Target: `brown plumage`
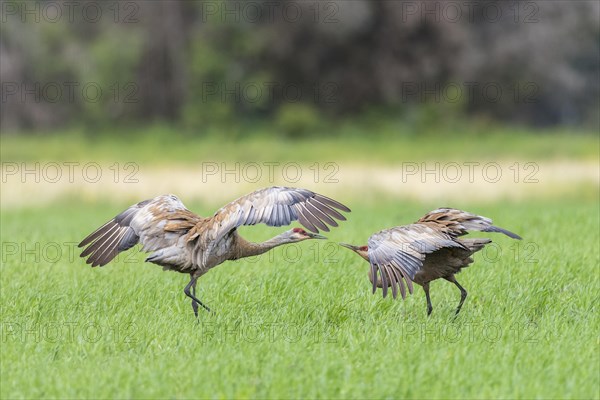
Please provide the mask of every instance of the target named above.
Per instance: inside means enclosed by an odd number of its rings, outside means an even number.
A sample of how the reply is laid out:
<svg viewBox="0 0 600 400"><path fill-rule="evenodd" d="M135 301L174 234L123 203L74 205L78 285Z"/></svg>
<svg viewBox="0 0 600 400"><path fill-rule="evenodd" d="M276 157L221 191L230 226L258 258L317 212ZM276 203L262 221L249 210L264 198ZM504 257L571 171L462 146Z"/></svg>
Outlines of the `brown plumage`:
<svg viewBox="0 0 600 400"><path fill-rule="evenodd" d="M175 195L163 195L133 205L106 223L80 242L79 247L86 247L81 254L92 267L105 265L119 254L140 242L143 251L151 253L146 260L158 265L164 269L189 274L191 279L183 292L192 299L192 307L197 317L198 304L210 311L195 295L195 287L198 278L222 262L261 254L277 246L309 239L326 239L318 234L319 230L329 231L329 226L339 226L335 220L346 220L340 211L350 212L349 208L337 201L305 189L281 187L271 187L253 192L230 203L218 210L212 217L203 218L188 210ZM271 226L288 225L296 219L312 234L300 228L291 229L263 243L254 243L247 241L238 234L237 227L262 223Z"/></svg>
<svg viewBox="0 0 600 400"><path fill-rule="evenodd" d="M368 242L368 246L357 246L341 243L339 244L350 249L370 263L369 278L373 285L373 293L377 287L382 288L384 298L390 286L395 299L399 290L403 299L406 295L406 290L412 294L413 290L413 282L422 286L426 295L428 316L432 312L432 308L429 291L429 283L434 280L443 278L455 284L461 292L461 298L455 314L458 314L467 295L466 291L457 281L454 275L474 261L470 256L492 241L488 239L471 239L459 238L470 231L499 232L515 239L522 239L518 235L493 225L491 219L459 210L447 208L442 208L430 212L413 224L386 229L372 235Z"/></svg>

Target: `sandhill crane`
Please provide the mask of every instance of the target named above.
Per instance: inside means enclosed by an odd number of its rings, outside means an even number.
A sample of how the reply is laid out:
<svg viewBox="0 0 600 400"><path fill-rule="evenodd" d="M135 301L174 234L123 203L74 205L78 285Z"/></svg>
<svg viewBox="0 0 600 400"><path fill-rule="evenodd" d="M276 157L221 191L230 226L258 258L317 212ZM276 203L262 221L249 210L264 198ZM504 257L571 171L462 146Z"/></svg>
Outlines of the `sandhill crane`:
<svg viewBox="0 0 600 400"><path fill-rule="evenodd" d="M441 277L455 284L462 294L455 315L459 313L468 293L458 282L454 275L473 262L471 255L480 250L492 240L484 238L473 239L459 238L470 231L499 232L515 239L521 239L521 237L504 229L492 225L491 219L455 209L441 208L429 212L415 223L383 230L374 234L369 238L367 246L355 246L343 243L341 245L350 249L370 263L369 278L373 285L373 294L379 286L385 298L390 286L395 299L399 288L402 298L406 297L405 281L409 293L413 293L413 282L422 286L426 294L427 306L427 315L431 315L432 309L428 283Z"/></svg>
<svg viewBox="0 0 600 400"><path fill-rule="evenodd" d="M195 295L195 289L198 278L225 261L262 254L277 246L309 239L327 239L317 234L320 230L329 231L328 225L338 227L336 220L346 220L339 211L350 212L348 207L332 199L305 189L281 187L270 187L250 193L222 207L212 217L203 218L188 210L175 195L162 195L133 205L103 225L84 239L78 247L86 247L81 254L92 267L105 265L122 252L141 242L143 252L152 252L145 260L161 266L166 270L189 274L191 279L184 290L185 295L191 298L194 314L198 317L198 305L210 311ZM296 220L312 233L296 227L261 243L248 242L238 234L237 229L242 226L263 223L269 226L280 226L287 225Z"/></svg>

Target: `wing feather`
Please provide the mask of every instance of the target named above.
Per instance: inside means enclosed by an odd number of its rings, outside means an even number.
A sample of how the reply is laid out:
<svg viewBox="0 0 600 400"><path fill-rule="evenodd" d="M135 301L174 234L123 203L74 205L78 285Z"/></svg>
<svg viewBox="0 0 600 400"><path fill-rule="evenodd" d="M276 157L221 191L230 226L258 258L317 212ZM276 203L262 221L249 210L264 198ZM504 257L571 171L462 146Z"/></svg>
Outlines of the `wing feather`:
<svg viewBox="0 0 600 400"><path fill-rule="evenodd" d="M347 212L351 212L351 210L346 206L330 198L323 196L324 195L314 194L314 199L335 209L339 209L339 210Z"/></svg>
<svg viewBox="0 0 600 400"><path fill-rule="evenodd" d="M313 212L311 209L312 206L307 202L304 206L303 212L307 215L311 222L314 226L325 231L330 231L329 227L317 216L318 212Z"/></svg>
<svg viewBox="0 0 600 400"><path fill-rule="evenodd" d="M108 230L113 228L114 226L114 220L112 220L107 222L89 235L79 244L79 247L82 247L96 240L99 236L103 236L107 231Z"/></svg>
<svg viewBox="0 0 600 400"><path fill-rule="evenodd" d="M297 220L309 230L317 233L321 230L329 230L328 224L335 227L333 219L345 220L344 216L337 210L350 212L349 208L334 200L306 189L282 187L271 187L256 191L240 198L226 205L216 212L212 219L220 221L223 230L229 231L243 225L253 225L259 223L263 223L269 226L278 226L289 225L293 220Z"/></svg>
<svg viewBox="0 0 600 400"><path fill-rule="evenodd" d="M373 294L376 292L377 288L377 272L380 268L378 264L371 263L371 268L372 286L372 290Z"/></svg>
<svg viewBox="0 0 600 400"><path fill-rule="evenodd" d="M307 202L306 206L312 214L316 216L321 220L334 227L337 227L338 225L336 221L317 207L319 206L310 201L312 200L310 198ZM327 228L327 231L329 231L329 228Z"/></svg>
<svg viewBox="0 0 600 400"><path fill-rule="evenodd" d="M312 203L332 217L337 219L341 221L345 221L346 219L343 215L334 208L330 207L326 204L321 201L317 198L313 198L311 202Z"/></svg>
<svg viewBox="0 0 600 400"><path fill-rule="evenodd" d="M394 277L393 282L392 280L393 297L395 298L397 297L397 293L398 289L394 290L394 285L400 286L399 287L402 298L405 299L406 295L406 291L403 282L403 275L400 269L396 266L396 268L391 268L392 273Z"/></svg>
<svg viewBox="0 0 600 400"><path fill-rule="evenodd" d="M303 209L300 207L295 205L294 208L298 215L298 221L305 227L309 230L313 231L314 232L318 232L318 230L307 216Z"/></svg>
<svg viewBox="0 0 600 400"><path fill-rule="evenodd" d="M289 208L282 205L280 205L280 207L282 211L285 216L285 220L286 220L288 224L292 222L295 218L292 217L292 210Z"/></svg>
<svg viewBox="0 0 600 400"><path fill-rule="evenodd" d="M188 210L176 196L170 195L163 195L133 205L94 231L79 243L79 247L85 247L81 254L92 267L105 265L115 258L120 252L128 250L136 244L142 243L144 251L157 251L174 246L178 243L179 239L189 232L202 218Z"/></svg>
<svg viewBox="0 0 600 400"><path fill-rule="evenodd" d="M84 257L98 250L98 249L103 241L98 239L105 237L105 238L109 238L113 233L115 231L119 230L119 226L113 223L112 225L105 224L102 229L103 229L99 234L97 230L93 233L94 237L94 241L90 242L89 240L85 240L80 243L78 247L81 247L87 243L92 243L82 252L81 256Z"/></svg>
<svg viewBox="0 0 600 400"><path fill-rule="evenodd" d="M393 294L397 292L394 286L396 282L404 299L406 295L404 283L408 289L409 293L413 294L413 279L422 267L426 255L442 248L464 247L461 243L454 241L451 236L425 225L413 224L384 230L372 235L368 242L368 251L372 274L374 282L377 282L377 271L380 274L384 298L387 294L387 286L391 284Z"/></svg>
<svg viewBox="0 0 600 400"><path fill-rule="evenodd" d="M460 236L465 235L470 231L496 232L504 234L514 239L523 239L518 235L503 228L492 225L492 219L461 210L449 208L441 208L431 211L421 218L417 223L429 224L434 223L441 227L449 234L453 236Z"/></svg>
<svg viewBox="0 0 600 400"><path fill-rule="evenodd" d="M239 227L245 225L252 225L263 223L269 226L282 226L287 225L296 220L308 230L317 233L321 230L329 231L328 224L332 226L338 226L331 223L333 219L345 220L344 216L337 210L350 212L349 208L334 200L306 189L283 187L268 187L241 197L224 206L213 215L212 219L215 230L213 238L204 253L205 261L223 237Z"/></svg>

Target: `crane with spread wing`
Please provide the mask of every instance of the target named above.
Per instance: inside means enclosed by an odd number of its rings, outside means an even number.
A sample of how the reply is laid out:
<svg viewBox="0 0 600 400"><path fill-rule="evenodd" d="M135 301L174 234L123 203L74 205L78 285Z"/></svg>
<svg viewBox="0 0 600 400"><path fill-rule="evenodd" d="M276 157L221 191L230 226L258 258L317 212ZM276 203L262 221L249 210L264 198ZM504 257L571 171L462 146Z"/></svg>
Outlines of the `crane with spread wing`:
<svg viewBox="0 0 600 400"><path fill-rule="evenodd" d="M250 193L222 207L210 218L201 217L187 209L175 195L162 195L133 205L100 227L80 242L78 247L86 247L81 254L92 267L106 265L120 253L140 243L143 251L150 253L146 261L162 266L166 270L189 274L190 280L184 290L185 295L191 298L194 314L198 316L198 305L210 311L196 296L196 285L198 278L225 261L262 254L278 246L310 239L327 239L319 234L319 230L329 231L329 226L338 227L336 220L346 220L340 212L351 212L348 207L328 197L301 188L271 187ZM310 232L300 228L293 228L262 243L249 242L238 234L237 227L262 223L271 226L285 226L296 220Z"/></svg>

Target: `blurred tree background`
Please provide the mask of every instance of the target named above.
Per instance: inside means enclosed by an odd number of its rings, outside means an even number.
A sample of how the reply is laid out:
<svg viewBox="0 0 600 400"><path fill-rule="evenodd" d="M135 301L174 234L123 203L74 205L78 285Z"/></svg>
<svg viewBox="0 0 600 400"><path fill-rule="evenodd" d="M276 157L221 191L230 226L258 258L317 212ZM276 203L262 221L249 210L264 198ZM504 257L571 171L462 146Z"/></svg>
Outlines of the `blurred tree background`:
<svg viewBox="0 0 600 400"><path fill-rule="evenodd" d="M1 127L3 133L45 131L79 125L98 128L166 122L200 136L212 127L228 127L255 121L269 121L279 134L298 138L316 130L325 122L360 117L375 121L386 117L418 122L418 126L443 126L452 120L473 120L541 127L563 125L597 128L600 84L600 3L596 1L485 1L479 2L357 1L296 1L280 2L186 1L63 2L3 1L0 48L2 90Z"/></svg>

